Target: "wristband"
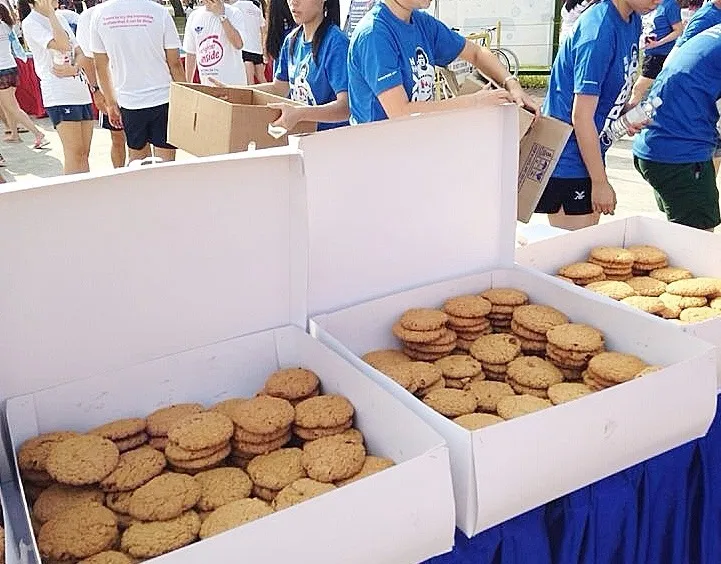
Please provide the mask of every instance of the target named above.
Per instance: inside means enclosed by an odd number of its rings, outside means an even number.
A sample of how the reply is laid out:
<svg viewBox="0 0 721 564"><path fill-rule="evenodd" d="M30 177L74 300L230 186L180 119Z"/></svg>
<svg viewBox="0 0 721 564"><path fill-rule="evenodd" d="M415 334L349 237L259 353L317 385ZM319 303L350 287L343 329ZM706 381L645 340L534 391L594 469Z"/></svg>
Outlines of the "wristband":
<svg viewBox="0 0 721 564"><path fill-rule="evenodd" d="M228 20L228 19L227 15L223 14L222 13L219 17L220 22L223 23Z"/></svg>
<svg viewBox="0 0 721 564"><path fill-rule="evenodd" d="M508 86L508 82L513 81L519 82L519 80L517 76L512 74L505 78L502 85L505 90Z"/></svg>

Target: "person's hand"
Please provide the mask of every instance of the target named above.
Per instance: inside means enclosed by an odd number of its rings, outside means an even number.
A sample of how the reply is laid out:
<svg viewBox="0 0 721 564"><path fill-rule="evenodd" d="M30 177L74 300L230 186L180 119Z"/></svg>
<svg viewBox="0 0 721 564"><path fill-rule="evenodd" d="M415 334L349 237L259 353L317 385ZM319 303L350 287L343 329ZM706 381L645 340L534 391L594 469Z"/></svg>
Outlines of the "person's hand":
<svg viewBox="0 0 721 564"><path fill-rule="evenodd" d="M54 4L53 0L35 0L34 7L37 12L45 17L49 17L55 10Z"/></svg>
<svg viewBox="0 0 721 564"><path fill-rule="evenodd" d="M293 130L301 120L302 114L302 108L285 103L274 103L269 105L270 108L281 110L281 116L271 124L274 127L281 127L289 131Z"/></svg>
<svg viewBox="0 0 721 564"><path fill-rule="evenodd" d="M93 98L96 108L97 106L98 111L104 114L108 115L108 109L106 100L100 89L93 94Z"/></svg>
<svg viewBox="0 0 721 564"><path fill-rule="evenodd" d="M598 213L606 215L614 215L617 200L616 199L616 194L613 188L607 180L597 182L593 182L591 195L592 201L592 208L594 213Z"/></svg>
<svg viewBox="0 0 721 564"><path fill-rule="evenodd" d="M501 89L494 89L490 90L481 90L469 96L470 105L477 107L495 106L513 102L513 99L508 91Z"/></svg>
<svg viewBox="0 0 721 564"><path fill-rule="evenodd" d="M656 40L649 40L644 43L644 50L653 49L660 46L660 41Z"/></svg>
<svg viewBox="0 0 721 564"><path fill-rule="evenodd" d="M531 96L526 93L518 81L513 80L508 83L509 92L514 102L519 106L524 108L538 116L540 115L540 106Z"/></svg>
<svg viewBox="0 0 721 564"><path fill-rule="evenodd" d="M205 0L205 5L208 11L212 13L217 16L223 15L225 12L225 6L223 0Z"/></svg>
<svg viewBox="0 0 721 564"><path fill-rule="evenodd" d="M72 65L61 65L53 64L51 71L54 75L61 78L70 77L74 77L79 74L79 70L76 66Z"/></svg>
<svg viewBox="0 0 721 564"><path fill-rule="evenodd" d="M123 128L122 118L118 104L115 102L106 102L106 112L109 121L112 126L119 129Z"/></svg>

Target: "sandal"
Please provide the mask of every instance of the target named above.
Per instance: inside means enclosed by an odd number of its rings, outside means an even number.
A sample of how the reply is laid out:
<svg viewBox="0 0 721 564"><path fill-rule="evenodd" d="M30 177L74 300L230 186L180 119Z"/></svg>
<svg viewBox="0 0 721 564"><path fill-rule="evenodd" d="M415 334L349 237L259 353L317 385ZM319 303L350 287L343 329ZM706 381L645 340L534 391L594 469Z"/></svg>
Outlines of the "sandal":
<svg viewBox="0 0 721 564"><path fill-rule="evenodd" d="M35 149L42 149L46 147L50 144L50 142L47 138L43 137L44 138L36 139L35 143L33 147Z"/></svg>

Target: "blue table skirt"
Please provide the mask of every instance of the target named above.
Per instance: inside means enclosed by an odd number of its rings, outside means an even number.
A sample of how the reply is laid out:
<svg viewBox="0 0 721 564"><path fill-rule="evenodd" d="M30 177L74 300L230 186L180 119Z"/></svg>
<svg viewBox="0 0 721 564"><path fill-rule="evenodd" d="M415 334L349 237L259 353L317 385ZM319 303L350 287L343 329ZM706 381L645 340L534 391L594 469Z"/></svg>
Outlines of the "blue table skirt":
<svg viewBox="0 0 721 564"><path fill-rule="evenodd" d="M706 437L689 443L501 524L470 539L457 530L454 551L428 561L436 564L721 564L721 406L717 404L717 414Z"/></svg>

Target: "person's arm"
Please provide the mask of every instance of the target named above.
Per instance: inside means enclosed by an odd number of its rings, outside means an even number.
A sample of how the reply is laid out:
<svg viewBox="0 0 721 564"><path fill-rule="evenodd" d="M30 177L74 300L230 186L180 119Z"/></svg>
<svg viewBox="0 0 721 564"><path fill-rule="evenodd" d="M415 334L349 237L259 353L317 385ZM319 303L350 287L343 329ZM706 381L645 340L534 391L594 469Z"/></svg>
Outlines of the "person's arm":
<svg viewBox="0 0 721 564"><path fill-rule="evenodd" d="M223 0L206 0L206 9L222 20L221 26L232 47L240 51L243 47L243 41L242 37L243 23L242 18L236 10L226 8Z"/></svg>
<svg viewBox="0 0 721 564"><path fill-rule="evenodd" d="M672 24L672 31L667 35L659 40L651 41L645 44L644 48L647 50L649 49L653 49L672 42L675 42L678 37L683 33L684 27L683 22L679 21L676 23Z"/></svg>
<svg viewBox="0 0 721 564"><path fill-rule="evenodd" d="M185 79L185 72L186 72L180 59L179 49L175 48L176 49L165 49L166 56L166 60L173 82L183 82Z"/></svg>
<svg viewBox="0 0 721 564"><path fill-rule="evenodd" d="M107 54L94 51L94 60L99 87L105 99L107 113L110 123L117 128L122 128L122 120L118 104L115 95L110 69L109 59Z"/></svg>
<svg viewBox="0 0 721 564"><path fill-rule="evenodd" d="M54 9L52 0L36 0L34 7L38 13L48 18L51 26L52 34L52 38L44 45L48 48L54 49L65 52L72 51L72 43L66 31L58 19Z"/></svg>
<svg viewBox="0 0 721 564"><path fill-rule="evenodd" d="M336 94L336 100L322 105L312 106L296 106L285 103L269 104L270 107L282 110L281 116L271 124L276 127L282 127L289 131L295 128L298 123L303 122L328 123L337 123L347 121L350 114L349 109L348 96L348 92L341 92Z"/></svg>
<svg viewBox="0 0 721 564"><path fill-rule="evenodd" d="M287 97L289 93L289 83L275 78L273 82L263 83L252 86L253 89L283 97ZM233 88L237 85L229 85L218 80L212 77L209 77L209 82L214 86L224 88ZM240 87L247 87L247 85L240 85Z"/></svg>
<svg viewBox="0 0 721 564"><path fill-rule="evenodd" d="M185 60L185 66L184 70L185 74L185 81L192 84L195 74L197 61L196 60L196 55L192 53L186 51Z"/></svg>
<svg viewBox="0 0 721 564"><path fill-rule="evenodd" d="M592 184L592 203L594 213L613 214L616 206L616 194L608 180L600 148L599 133L594 122L594 118L599 98L593 95L575 94L572 112L572 123L582 159L588 171Z"/></svg>
<svg viewBox="0 0 721 564"><path fill-rule="evenodd" d="M490 106L513 102L509 93L504 90L482 90L473 94L439 101L422 101L410 102L403 85L398 85L378 94L378 99L386 114L389 119L407 116L418 113L428 113L447 110Z"/></svg>

